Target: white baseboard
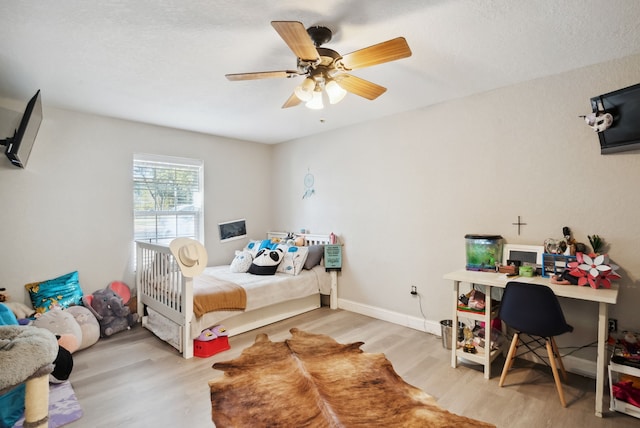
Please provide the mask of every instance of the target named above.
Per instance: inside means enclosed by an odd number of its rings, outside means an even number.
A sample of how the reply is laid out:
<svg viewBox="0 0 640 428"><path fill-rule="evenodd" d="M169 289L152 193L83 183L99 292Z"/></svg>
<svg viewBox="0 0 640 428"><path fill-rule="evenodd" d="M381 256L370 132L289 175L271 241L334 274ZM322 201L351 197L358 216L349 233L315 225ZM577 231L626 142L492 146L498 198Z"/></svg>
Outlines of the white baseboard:
<svg viewBox="0 0 640 428"><path fill-rule="evenodd" d="M355 302L345 299L338 299L338 307L345 310L411 328L438 336L441 336L441 327L439 321L428 320L376 307ZM569 372L595 379L596 377L596 363L597 362L569 355L562 358L565 368Z"/></svg>
<svg viewBox="0 0 640 428"><path fill-rule="evenodd" d="M367 316L400 325L436 335L441 337L441 330L440 323L437 322L403 314L359 303L344 299L338 299L338 308Z"/></svg>
<svg viewBox="0 0 640 428"><path fill-rule="evenodd" d="M562 358L566 370L570 372L594 379L596 379L597 366L595 361L588 360L568 355Z"/></svg>

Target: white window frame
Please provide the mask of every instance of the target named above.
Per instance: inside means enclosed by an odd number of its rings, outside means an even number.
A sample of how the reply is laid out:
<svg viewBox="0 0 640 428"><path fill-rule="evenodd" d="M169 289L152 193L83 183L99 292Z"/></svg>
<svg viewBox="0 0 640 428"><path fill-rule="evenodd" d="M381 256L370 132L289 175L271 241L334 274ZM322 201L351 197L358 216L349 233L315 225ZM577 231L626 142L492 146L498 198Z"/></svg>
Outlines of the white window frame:
<svg viewBox="0 0 640 428"><path fill-rule="evenodd" d="M204 203L203 199L204 191L204 164L203 160L150 154L134 154L132 168L133 192L133 217L134 239L157 243L168 243L176 237L189 237L204 243ZM159 210L157 206L148 210L137 209L143 201L137 196L141 181L136 178L136 167L143 164L153 168L175 170L187 169L197 173L198 182L191 190L189 200L179 201L177 197L178 189L174 189L174 198L168 202L169 206ZM149 228L148 224L146 232L141 231L140 218L146 218L152 223ZM180 205L187 209L180 211ZM164 223L161 228L158 223ZM185 227L180 229L180 223ZM188 217L192 217L191 222Z"/></svg>

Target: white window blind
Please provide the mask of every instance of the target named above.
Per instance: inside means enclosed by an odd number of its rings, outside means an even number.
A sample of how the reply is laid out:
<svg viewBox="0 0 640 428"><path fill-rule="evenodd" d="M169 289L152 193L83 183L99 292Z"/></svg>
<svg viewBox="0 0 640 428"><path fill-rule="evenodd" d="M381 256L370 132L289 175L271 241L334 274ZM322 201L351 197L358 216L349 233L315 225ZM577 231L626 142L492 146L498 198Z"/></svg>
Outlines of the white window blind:
<svg viewBox="0 0 640 428"><path fill-rule="evenodd" d="M203 213L202 206L203 184L203 162L199 160L142 154L135 154L133 164L134 239L151 242L167 243L177 237L189 237L203 242Z"/></svg>

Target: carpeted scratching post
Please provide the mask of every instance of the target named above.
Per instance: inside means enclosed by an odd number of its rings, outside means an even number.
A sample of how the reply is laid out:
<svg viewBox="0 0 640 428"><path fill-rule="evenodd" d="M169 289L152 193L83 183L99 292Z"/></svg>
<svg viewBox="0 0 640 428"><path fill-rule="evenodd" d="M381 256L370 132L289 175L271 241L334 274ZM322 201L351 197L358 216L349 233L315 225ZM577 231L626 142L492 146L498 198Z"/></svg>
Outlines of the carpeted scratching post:
<svg viewBox="0 0 640 428"><path fill-rule="evenodd" d="M25 400L25 428L46 428L48 424L49 390L49 374L54 368L52 363L56 359L58 352L58 344L55 336L46 329L28 326L11 326L0 326L0 394L8 392L22 384L26 383Z"/></svg>

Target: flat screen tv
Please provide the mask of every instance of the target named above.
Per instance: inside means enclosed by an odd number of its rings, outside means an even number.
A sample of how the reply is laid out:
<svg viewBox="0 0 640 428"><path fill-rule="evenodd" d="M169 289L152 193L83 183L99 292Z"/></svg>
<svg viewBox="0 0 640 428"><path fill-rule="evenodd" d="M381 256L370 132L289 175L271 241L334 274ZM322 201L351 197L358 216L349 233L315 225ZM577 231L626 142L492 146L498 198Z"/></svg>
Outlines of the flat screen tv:
<svg viewBox="0 0 640 428"><path fill-rule="evenodd" d="M38 90L28 103L20 122L19 126L15 131L13 136L0 141L0 145L6 146L5 153L12 164L21 168L25 168L43 117L40 90Z"/></svg>
<svg viewBox="0 0 640 428"><path fill-rule="evenodd" d="M640 149L640 83L632 86L591 98L592 112L603 112L610 113L613 117L613 122L610 128L598 133L601 149L601 154L607 154L625 151Z"/></svg>

